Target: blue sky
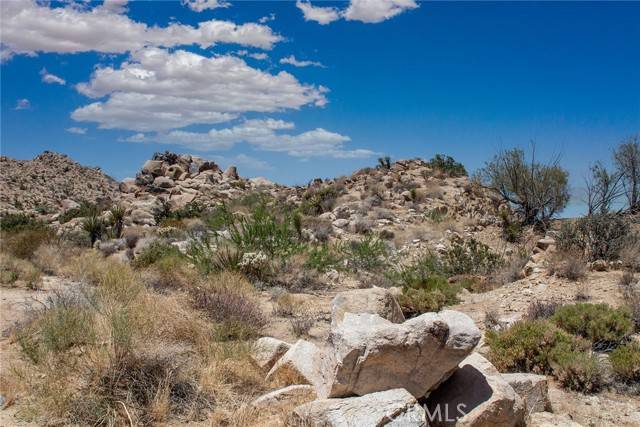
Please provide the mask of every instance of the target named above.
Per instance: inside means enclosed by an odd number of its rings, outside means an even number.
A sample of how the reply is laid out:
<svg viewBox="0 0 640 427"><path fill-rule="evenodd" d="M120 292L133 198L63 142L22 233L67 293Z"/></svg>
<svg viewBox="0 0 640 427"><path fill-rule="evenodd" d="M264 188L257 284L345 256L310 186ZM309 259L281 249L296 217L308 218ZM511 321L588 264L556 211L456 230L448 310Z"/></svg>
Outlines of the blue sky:
<svg viewBox="0 0 640 427"><path fill-rule="evenodd" d="M180 2L116 2L77 4L2 2L1 128L2 155L28 159L44 150L62 151L83 164L100 166L118 180L132 175L153 152L167 149L216 159L223 164L236 163L243 176L263 176L288 184L302 184L313 178L338 176L373 163L381 152L395 159L419 156L427 158L440 152L452 155L474 171L502 147L527 146L533 139L542 158L560 154L574 187L579 187L591 162L609 159L612 148L624 138L640 131L640 3L566 3L414 2L410 0L371 0L366 9L359 0L349 2L221 2L201 0L186 5ZM76 24L52 29L69 19Z"/></svg>

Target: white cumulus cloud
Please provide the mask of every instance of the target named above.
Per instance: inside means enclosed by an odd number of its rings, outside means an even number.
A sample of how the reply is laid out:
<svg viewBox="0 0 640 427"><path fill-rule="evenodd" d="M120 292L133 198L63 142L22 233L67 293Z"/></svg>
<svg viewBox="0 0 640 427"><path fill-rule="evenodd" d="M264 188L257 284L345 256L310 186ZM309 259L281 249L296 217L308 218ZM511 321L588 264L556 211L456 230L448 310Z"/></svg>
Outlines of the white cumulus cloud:
<svg viewBox="0 0 640 427"><path fill-rule="evenodd" d="M82 135L86 134L87 130L87 128L74 127L71 127L64 129L68 132L74 134Z"/></svg>
<svg viewBox="0 0 640 427"><path fill-rule="evenodd" d="M256 23L236 24L232 22L217 20L202 21L196 27L173 22L166 27L150 26L141 22L134 21L120 12L124 6L125 2L112 1L100 6L88 9L70 5L63 7L52 7L29 0L0 2L0 11L2 15L2 25L0 29L3 50L2 56L5 60L13 54L23 54L32 55L39 52L73 53L93 51L105 53L124 53L137 50L147 46L175 47L186 45L197 45L204 48L220 43L231 43L266 49L269 49L282 38L273 32L270 27Z"/></svg>
<svg viewBox="0 0 640 427"><path fill-rule="evenodd" d="M222 0L182 0L182 4L188 6L192 10L196 12L201 12L208 9L225 8L230 6L230 3Z"/></svg>
<svg viewBox="0 0 640 427"><path fill-rule="evenodd" d="M418 5L415 0L350 0L349 4L346 9L342 10L332 7L326 7L314 6L308 1L299 0L295 3L302 12L305 20L318 22L322 26L343 18L347 20L358 21L366 23L379 23L392 18L408 10L415 9Z"/></svg>
<svg viewBox="0 0 640 427"><path fill-rule="evenodd" d="M290 56L280 59L280 64L288 64L292 65L296 67L305 67L312 66L326 68L322 63L316 61L304 60L300 60L296 59L294 55L290 55Z"/></svg>
<svg viewBox="0 0 640 427"><path fill-rule="evenodd" d="M146 132L154 130L164 131L199 123L212 124L228 121L246 112L273 112L300 108L306 105L324 106L327 101L325 97L326 87L302 84L292 75L283 71L273 74L251 67L240 58L225 55L209 57L181 50L172 52L158 48L148 48L132 54L130 60L121 64L119 68L106 67L97 69L88 83L77 84L76 88L81 93L91 98L109 97L77 109L72 114L72 118L78 121L97 122L101 128L118 128Z"/></svg>
<svg viewBox="0 0 640 427"><path fill-rule="evenodd" d="M243 143L249 144L260 150L285 153L291 156L302 158L318 157L349 158L365 158L378 154L370 150L363 149L349 150L343 146L350 141L350 137L320 128L297 134L281 132L291 130L295 127L293 123L274 119L250 119L228 128L212 129L208 132L189 132L177 130L165 133L158 133L147 135L140 133L125 139L130 142L157 142L165 144L180 145L199 151L212 151L229 149L238 144Z"/></svg>
<svg viewBox="0 0 640 427"><path fill-rule="evenodd" d="M56 84L65 85L66 81L63 79L57 76L50 73L45 69L47 68L43 68L40 72L41 77L42 81L48 84Z"/></svg>
<svg viewBox="0 0 640 427"><path fill-rule="evenodd" d="M335 7L324 7L314 6L308 1L296 0L296 5L302 12L306 21L314 21L322 25L325 25L340 19L340 13Z"/></svg>

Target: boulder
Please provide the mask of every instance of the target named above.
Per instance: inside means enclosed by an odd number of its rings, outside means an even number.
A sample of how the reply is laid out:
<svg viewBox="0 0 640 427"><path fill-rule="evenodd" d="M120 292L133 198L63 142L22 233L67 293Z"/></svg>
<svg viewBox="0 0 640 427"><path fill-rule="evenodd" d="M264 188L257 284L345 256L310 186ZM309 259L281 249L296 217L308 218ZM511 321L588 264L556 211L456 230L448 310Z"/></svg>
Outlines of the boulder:
<svg viewBox="0 0 640 427"><path fill-rule="evenodd" d="M335 227L343 229L347 227L349 224L349 220L347 219L339 218L335 220L332 223Z"/></svg>
<svg viewBox="0 0 640 427"><path fill-rule="evenodd" d="M311 342L303 340L298 340L273 366L266 376L267 382L271 382L277 384L309 384L314 386L317 391L323 389L324 380L323 373L326 369L327 363L327 356L325 351L319 348Z"/></svg>
<svg viewBox="0 0 640 427"><path fill-rule="evenodd" d="M183 168L180 166L176 164L169 166L166 170L164 175L169 178L173 180L175 180L182 176L185 172Z"/></svg>
<svg viewBox="0 0 640 427"><path fill-rule="evenodd" d="M291 347L291 345L283 341L270 337L263 337L258 339L254 345L252 353L252 358L260 368L266 371L270 370L273 366Z"/></svg>
<svg viewBox="0 0 640 427"><path fill-rule="evenodd" d="M254 408L267 409L272 409L277 406L283 406L293 402L300 404L316 399L316 395L314 387L310 385L293 385L274 390L261 396L254 400L251 404Z"/></svg>
<svg viewBox="0 0 640 427"><path fill-rule="evenodd" d="M590 266L593 271L599 271L597 272L607 271L609 268L607 261L600 259L592 262Z"/></svg>
<svg viewBox="0 0 640 427"><path fill-rule="evenodd" d="M264 188L273 187L275 184L271 181L266 178L262 177L256 177L249 179L250 183L259 188Z"/></svg>
<svg viewBox="0 0 640 427"><path fill-rule="evenodd" d="M144 186L152 184L154 180L154 176L151 174L138 173L136 176L135 180L135 184L139 186Z"/></svg>
<svg viewBox="0 0 640 427"><path fill-rule="evenodd" d="M359 397L316 400L297 407L293 412L292 417L295 425L331 427L379 427L383 426L408 427L427 427L426 412L411 394L403 389L393 389L374 393Z"/></svg>
<svg viewBox="0 0 640 427"><path fill-rule="evenodd" d="M169 188L174 187L175 183L172 179L164 176L160 176L155 178L153 183L156 187L163 188Z"/></svg>
<svg viewBox="0 0 640 427"><path fill-rule="evenodd" d="M235 180L239 179L239 175L238 175L236 166L232 165L231 165L224 171L223 176L223 178L231 180Z"/></svg>
<svg viewBox="0 0 640 427"><path fill-rule="evenodd" d="M154 176L159 176L163 175L162 171L163 167L163 162L160 160L147 160L144 164L142 168L142 173L145 174L150 174Z"/></svg>
<svg viewBox="0 0 640 427"><path fill-rule="evenodd" d="M154 215L150 212L146 210L142 209L134 209L130 215L131 220L134 224L143 225L155 225L155 220Z"/></svg>
<svg viewBox="0 0 640 427"><path fill-rule="evenodd" d="M79 208L80 206L76 201L69 199L66 199L62 200L61 205L62 210L66 212L67 211L73 209Z"/></svg>
<svg viewBox="0 0 640 427"><path fill-rule="evenodd" d="M331 358L324 387L318 394L322 397L341 397L353 395L360 395L397 388L404 388L417 398L423 397L449 377L465 357L469 355L480 339L480 332L471 318L460 312L446 310L439 313L426 313L399 324L393 323L377 315L365 313L358 314L346 313L341 323L332 329L329 335L329 342Z"/></svg>
<svg viewBox="0 0 640 427"><path fill-rule="evenodd" d="M359 289L342 292L336 295L332 301L331 310L331 325L334 327L341 323L344 317L345 313L365 313L376 314L385 319L393 323L403 323L405 319L400 306L390 291L383 288L376 287L367 289Z"/></svg>
<svg viewBox="0 0 640 427"><path fill-rule="evenodd" d="M553 238L545 237L545 238L538 240L536 244L536 247L544 251L545 251L550 247L555 245L556 243L554 239Z"/></svg>
<svg viewBox="0 0 640 427"><path fill-rule="evenodd" d="M512 427L524 425L524 404L522 400L491 363L478 353L474 353L465 359L452 376L430 395L427 404L431 426L500 427Z"/></svg>
<svg viewBox="0 0 640 427"><path fill-rule="evenodd" d="M563 415L555 414L548 412L538 412L530 415L527 421L527 427L582 427L582 425L573 421L568 415Z"/></svg>
<svg viewBox="0 0 640 427"><path fill-rule="evenodd" d="M502 376L507 382L524 401L526 413L530 414L536 412L551 411L551 404L548 395L548 381L546 377L542 375L523 373L502 374Z"/></svg>
<svg viewBox="0 0 640 427"><path fill-rule="evenodd" d="M181 194L175 194L171 195L169 202L172 208L176 209L181 208L192 202L196 197L196 193L185 193Z"/></svg>

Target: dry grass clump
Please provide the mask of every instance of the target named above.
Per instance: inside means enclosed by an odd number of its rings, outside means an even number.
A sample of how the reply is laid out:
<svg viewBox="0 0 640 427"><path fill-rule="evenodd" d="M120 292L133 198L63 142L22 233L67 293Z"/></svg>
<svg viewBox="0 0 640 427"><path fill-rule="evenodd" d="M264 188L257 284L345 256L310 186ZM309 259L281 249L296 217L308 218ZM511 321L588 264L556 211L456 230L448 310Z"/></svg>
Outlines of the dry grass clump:
<svg viewBox="0 0 640 427"><path fill-rule="evenodd" d="M231 273L202 278L189 289L160 294L144 287L140 274L127 265L106 260L92 250L71 260L66 271L84 283L68 292L56 294L43 308L33 312L27 321L17 327L13 335L22 350L23 357L2 373L1 392L13 386L13 394L6 394L12 402L19 398L24 416L35 422L59 425L153 425L178 420L182 422L205 420L213 410L214 418L229 424L245 399L252 398L264 391L263 374L250 361L246 330L251 329L253 337L264 321L254 298L252 286L241 276ZM242 333L230 333L229 321L242 325Z"/></svg>
<svg viewBox="0 0 640 427"><path fill-rule="evenodd" d="M29 261L17 258L11 255L4 253L0 253L0 286L17 287L26 287L32 289L38 289L42 272L34 264Z"/></svg>
<svg viewBox="0 0 640 427"><path fill-rule="evenodd" d="M619 286L623 299L623 300L628 307L633 319L636 331L640 331L640 281L630 272L626 272L620 277Z"/></svg>
<svg viewBox="0 0 640 427"><path fill-rule="evenodd" d="M585 278L588 270L586 261L584 259L579 253L560 251L553 255L548 264L548 270L549 274L568 279L572 281L577 281Z"/></svg>

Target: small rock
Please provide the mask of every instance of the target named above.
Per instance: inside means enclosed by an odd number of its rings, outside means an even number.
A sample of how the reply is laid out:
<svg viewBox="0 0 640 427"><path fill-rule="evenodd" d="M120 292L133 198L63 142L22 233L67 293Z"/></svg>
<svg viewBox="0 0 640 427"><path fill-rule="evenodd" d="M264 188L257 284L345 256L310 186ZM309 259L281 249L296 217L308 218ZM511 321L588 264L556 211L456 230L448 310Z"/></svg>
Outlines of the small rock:
<svg viewBox="0 0 640 427"><path fill-rule="evenodd" d="M322 427L380 427L384 426L409 427L427 427L426 412L411 394L403 389L393 389L385 391L368 394L364 396L339 399L331 399L317 400L298 407L293 411L293 419L301 425Z"/></svg>
<svg viewBox="0 0 640 427"><path fill-rule="evenodd" d="M270 370L273 366L291 347L291 345L283 341L270 337L263 337L258 339L254 345L252 356L253 359L260 368L266 371Z"/></svg>

